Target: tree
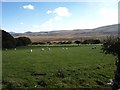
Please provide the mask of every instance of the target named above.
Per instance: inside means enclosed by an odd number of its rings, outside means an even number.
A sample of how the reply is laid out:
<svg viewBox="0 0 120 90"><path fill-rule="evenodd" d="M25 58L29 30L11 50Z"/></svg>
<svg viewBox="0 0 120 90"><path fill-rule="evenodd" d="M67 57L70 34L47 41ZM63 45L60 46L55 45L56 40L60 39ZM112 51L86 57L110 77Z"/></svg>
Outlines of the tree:
<svg viewBox="0 0 120 90"><path fill-rule="evenodd" d="M100 42L100 40L96 39L89 39L85 40L81 43L84 44L99 44Z"/></svg>
<svg viewBox="0 0 120 90"><path fill-rule="evenodd" d="M72 44L72 41L68 40L70 41L66 41L66 44Z"/></svg>
<svg viewBox="0 0 120 90"><path fill-rule="evenodd" d="M103 44L102 49L105 54L114 54L112 55L117 56L116 67L117 67L116 70L115 75L113 81L112 89L115 90L120 89L120 37L116 37L112 36L110 37L109 37L105 40Z"/></svg>
<svg viewBox="0 0 120 90"><path fill-rule="evenodd" d="M100 44L101 43L100 40L96 39L94 41L93 39L93 44Z"/></svg>
<svg viewBox="0 0 120 90"><path fill-rule="evenodd" d="M2 47L3 49L8 48L15 48L16 46L15 40L13 36L7 32L3 30L2 31Z"/></svg>
<svg viewBox="0 0 120 90"><path fill-rule="evenodd" d="M79 44L78 45L78 47L81 42L77 40L73 43Z"/></svg>
<svg viewBox="0 0 120 90"><path fill-rule="evenodd" d="M31 44L31 40L27 37L19 37L15 39L16 41L16 46L26 46L30 44Z"/></svg>

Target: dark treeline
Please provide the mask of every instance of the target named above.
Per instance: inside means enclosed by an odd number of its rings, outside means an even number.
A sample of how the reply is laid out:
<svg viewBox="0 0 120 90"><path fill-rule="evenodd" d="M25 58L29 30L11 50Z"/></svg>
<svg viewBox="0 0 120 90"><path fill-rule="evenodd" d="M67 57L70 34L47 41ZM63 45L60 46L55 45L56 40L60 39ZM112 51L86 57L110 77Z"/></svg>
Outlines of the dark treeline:
<svg viewBox="0 0 120 90"><path fill-rule="evenodd" d="M5 48L14 48L16 45L14 37L12 36L7 32L3 30L2 31L2 46L3 50Z"/></svg>
<svg viewBox="0 0 120 90"><path fill-rule="evenodd" d="M83 41L76 40L74 41L64 41L50 42L35 42L31 43L34 45L38 45L41 44L39 45L50 44L48 45L55 44L79 44L77 45L82 44L98 44L102 43L100 40L96 39L87 39Z"/></svg>
<svg viewBox="0 0 120 90"><path fill-rule="evenodd" d="M1 30L2 32L2 49L9 48L14 48L18 46L26 46L30 44L31 44L31 40L29 38L25 37L21 37L15 38L7 32L3 30Z"/></svg>
<svg viewBox="0 0 120 90"><path fill-rule="evenodd" d="M32 43L30 39L27 37L21 37L15 38L7 32L3 30L1 30L2 32L2 47L3 49L8 48L14 48L20 46L26 46L30 44L35 45L41 45L50 44L48 45L55 44L79 44L77 45L82 44L99 44L102 42L100 40L96 39L87 39L83 41L79 40L72 41L68 40L70 41L64 41L50 42L34 42Z"/></svg>
<svg viewBox="0 0 120 90"><path fill-rule="evenodd" d="M31 40L29 38L25 37L17 37L19 38L15 38L16 44L16 46L26 46L30 44L31 44Z"/></svg>

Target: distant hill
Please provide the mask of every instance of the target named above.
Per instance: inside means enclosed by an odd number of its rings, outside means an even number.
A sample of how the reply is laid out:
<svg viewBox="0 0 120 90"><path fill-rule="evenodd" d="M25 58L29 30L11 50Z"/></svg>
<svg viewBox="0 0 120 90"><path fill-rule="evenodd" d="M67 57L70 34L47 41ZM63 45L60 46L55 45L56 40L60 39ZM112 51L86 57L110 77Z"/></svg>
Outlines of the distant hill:
<svg viewBox="0 0 120 90"><path fill-rule="evenodd" d="M44 41L45 39L49 41L50 40L55 41L53 40L57 40L61 39L59 40L65 39L63 40L68 39L73 39L71 40L77 39L81 37L101 37L111 35L117 35L118 33L118 26L120 26L120 24L113 24L115 25L110 25L96 28L92 29L83 29L67 30L59 30L55 31L43 32L32 32L28 31L30 32L20 33L16 33L12 32L11 34L15 37L23 36L27 36L32 39L33 42L38 41ZM33 40L35 39L37 38L37 40Z"/></svg>
<svg viewBox="0 0 120 90"><path fill-rule="evenodd" d="M62 36L68 35L67 36L69 35L74 36L78 35L76 36L82 35L86 35L84 36L88 35L92 36L91 35L95 36L93 35L99 35L97 34L102 35L110 35L110 34L114 35L118 34L118 24L116 24L114 25L105 26L93 29L82 29L68 30L59 30L55 31L43 32L32 32L28 31L30 32L20 33L10 32L10 34L12 34L14 36L19 36L23 35L32 36L59 36L57 35Z"/></svg>

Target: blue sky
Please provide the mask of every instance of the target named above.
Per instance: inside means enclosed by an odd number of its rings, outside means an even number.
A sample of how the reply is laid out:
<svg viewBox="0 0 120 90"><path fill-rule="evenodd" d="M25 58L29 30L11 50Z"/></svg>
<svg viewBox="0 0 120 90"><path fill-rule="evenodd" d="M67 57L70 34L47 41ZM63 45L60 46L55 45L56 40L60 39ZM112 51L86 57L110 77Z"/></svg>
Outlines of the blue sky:
<svg viewBox="0 0 120 90"><path fill-rule="evenodd" d="M2 25L0 25L2 28L3 29L9 32L21 32L32 31L36 32L43 31L64 30L81 29L89 29L107 25L116 24L118 23L118 2L115 0L113 1L115 2L2 2Z"/></svg>

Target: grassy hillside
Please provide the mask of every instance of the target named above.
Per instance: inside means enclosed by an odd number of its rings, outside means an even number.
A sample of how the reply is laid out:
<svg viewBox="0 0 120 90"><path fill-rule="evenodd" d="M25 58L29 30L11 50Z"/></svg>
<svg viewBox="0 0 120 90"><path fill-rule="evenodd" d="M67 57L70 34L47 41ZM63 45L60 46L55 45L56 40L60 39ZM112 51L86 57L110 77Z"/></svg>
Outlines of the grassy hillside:
<svg viewBox="0 0 120 90"><path fill-rule="evenodd" d="M107 84L109 81L113 76L115 68L114 61L115 63L115 58L111 55L106 55L102 53L101 52L101 46L99 45L82 45L78 47L63 47L65 46L58 47L60 46L54 47L50 47L50 52L47 47L44 47L44 51L41 50L42 47L37 46L27 47L21 47L16 49L18 50L9 50L3 51L3 87L19 87L44 88L81 88L88 87L86 88L97 87L111 87ZM29 52L32 47L33 52L31 53ZM92 49L92 47L96 47L96 49Z"/></svg>

